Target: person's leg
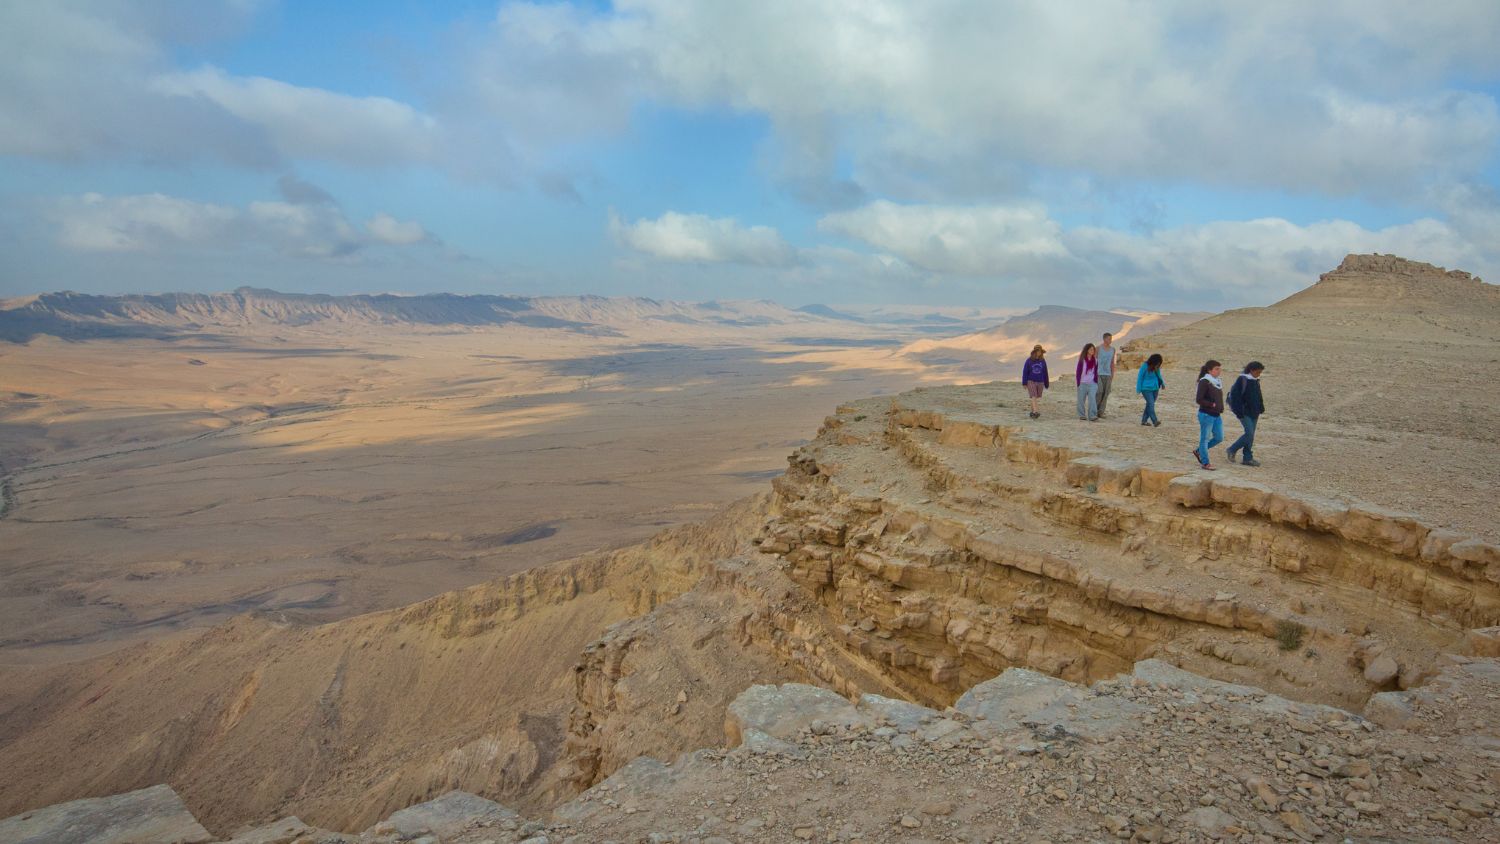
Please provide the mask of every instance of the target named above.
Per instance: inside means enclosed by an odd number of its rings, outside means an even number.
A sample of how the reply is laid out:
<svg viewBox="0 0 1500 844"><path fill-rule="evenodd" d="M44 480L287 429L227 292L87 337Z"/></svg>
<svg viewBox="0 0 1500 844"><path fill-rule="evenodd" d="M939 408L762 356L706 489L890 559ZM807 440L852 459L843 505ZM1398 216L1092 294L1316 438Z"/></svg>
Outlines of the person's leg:
<svg viewBox="0 0 1500 844"><path fill-rule="evenodd" d="M1085 385L1080 383L1077 387L1077 407L1078 415L1081 419L1085 418Z"/></svg>
<svg viewBox="0 0 1500 844"><path fill-rule="evenodd" d="M1105 409L1112 383L1112 375L1100 375L1099 379L1097 403L1097 415L1101 417L1105 416Z"/></svg>
<svg viewBox="0 0 1500 844"><path fill-rule="evenodd" d="M1243 458L1246 463L1254 463L1253 447L1258 419L1252 416L1245 416L1241 421L1244 427L1244 433L1240 439L1244 443L1243 448Z"/></svg>
<svg viewBox="0 0 1500 844"><path fill-rule="evenodd" d="M1253 426L1253 422L1248 421L1248 417L1237 417L1246 431L1230 445L1226 451L1227 458L1234 463L1235 456L1241 449L1246 447L1249 433Z"/></svg>
<svg viewBox="0 0 1500 844"><path fill-rule="evenodd" d="M1145 400L1145 408L1142 419L1143 424L1158 422L1155 406L1157 396L1157 391L1147 391L1143 393Z"/></svg>
<svg viewBox="0 0 1500 844"><path fill-rule="evenodd" d="M1223 442L1223 423L1222 416L1211 416L1212 437L1204 452L1204 456L1207 457L1210 450L1215 446Z"/></svg>
<svg viewBox="0 0 1500 844"><path fill-rule="evenodd" d="M1086 415L1089 420L1095 420L1098 416L1098 407L1097 403L1098 387L1098 383L1088 384L1086 408L1087 412Z"/></svg>
<svg viewBox="0 0 1500 844"><path fill-rule="evenodd" d="M1213 417L1200 410L1198 414L1198 420L1200 424L1200 437L1198 446L1194 454L1202 465L1208 465L1207 451L1210 429L1211 431Z"/></svg>
<svg viewBox="0 0 1500 844"><path fill-rule="evenodd" d="M1141 392L1145 403L1141 418L1141 424L1146 426L1149 422L1152 406L1152 395L1148 392Z"/></svg>

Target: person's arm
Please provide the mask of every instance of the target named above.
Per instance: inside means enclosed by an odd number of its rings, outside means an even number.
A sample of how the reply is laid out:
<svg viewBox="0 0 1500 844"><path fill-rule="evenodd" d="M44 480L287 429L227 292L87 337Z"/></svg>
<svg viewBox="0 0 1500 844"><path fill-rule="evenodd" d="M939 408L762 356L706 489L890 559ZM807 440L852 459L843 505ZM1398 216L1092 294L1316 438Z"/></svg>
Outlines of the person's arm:
<svg viewBox="0 0 1500 844"><path fill-rule="evenodd" d="M1200 409L1206 412L1211 412L1215 405L1208 395L1208 382L1200 378L1197 383L1196 402Z"/></svg>
<svg viewBox="0 0 1500 844"><path fill-rule="evenodd" d="M1024 387L1030 380L1031 359L1028 357L1023 363L1023 372L1022 383Z"/></svg>
<svg viewBox="0 0 1500 844"><path fill-rule="evenodd" d="M1042 378L1044 385L1044 389L1050 388L1050 378L1048 368L1044 359L1042 362Z"/></svg>
<svg viewBox="0 0 1500 844"><path fill-rule="evenodd" d="M1084 361L1082 356L1079 357L1075 372L1075 385L1081 385L1082 372L1084 371Z"/></svg>
<svg viewBox="0 0 1500 844"><path fill-rule="evenodd" d="M1144 393L1144 382L1146 371L1144 363L1138 371L1136 385L1136 389L1137 393Z"/></svg>

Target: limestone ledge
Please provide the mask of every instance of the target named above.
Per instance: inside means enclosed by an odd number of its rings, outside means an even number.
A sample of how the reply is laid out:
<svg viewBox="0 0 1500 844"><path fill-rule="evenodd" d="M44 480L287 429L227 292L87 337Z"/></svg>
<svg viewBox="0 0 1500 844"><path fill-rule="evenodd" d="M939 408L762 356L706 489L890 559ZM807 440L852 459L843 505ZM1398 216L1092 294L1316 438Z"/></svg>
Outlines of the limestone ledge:
<svg viewBox="0 0 1500 844"><path fill-rule="evenodd" d="M999 449L1009 461L1060 470L1071 487L1092 488L1102 494L1123 497L1155 496L1185 508L1223 508L1238 514L1260 516L1272 522L1324 533L1444 569L1465 579L1500 584L1500 546L1422 523L1416 516L1370 505L1336 501L1272 488L1251 481L1158 467L1119 458L1082 452L1070 446L1052 441L1026 428L985 422L935 410L908 407L901 396L892 402L890 425L938 431L941 444Z"/></svg>

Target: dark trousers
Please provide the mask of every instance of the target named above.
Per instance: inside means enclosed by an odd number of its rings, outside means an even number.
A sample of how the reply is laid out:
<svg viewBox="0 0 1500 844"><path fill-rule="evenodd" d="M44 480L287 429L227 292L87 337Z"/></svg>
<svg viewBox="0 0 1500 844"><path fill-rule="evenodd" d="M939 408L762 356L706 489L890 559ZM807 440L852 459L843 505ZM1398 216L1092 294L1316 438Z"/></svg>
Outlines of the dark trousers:
<svg viewBox="0 0 1500 844"><path fill-rule="evenodd" d="M1242 416L1238 418L1244 430L1243 434L1226 450L1231 456L1243 449L1244 460L1253 460L1253 445L1258 417L1252 416Z"/></svg>

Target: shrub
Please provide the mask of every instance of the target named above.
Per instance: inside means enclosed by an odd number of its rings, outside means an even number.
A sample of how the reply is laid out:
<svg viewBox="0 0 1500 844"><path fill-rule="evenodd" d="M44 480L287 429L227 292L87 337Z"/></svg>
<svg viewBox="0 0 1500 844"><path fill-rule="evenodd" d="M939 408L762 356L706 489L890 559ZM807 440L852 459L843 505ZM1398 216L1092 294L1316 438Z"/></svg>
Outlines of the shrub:
<svg viewBox="0 0 1500 844"><path fill-rule="evenodd" d="M1290 651L1298 649L1302 643L1307 629L1299 622L1283 620L1277 623L1275 637L1279 647L1283 651Z"/></svg>

